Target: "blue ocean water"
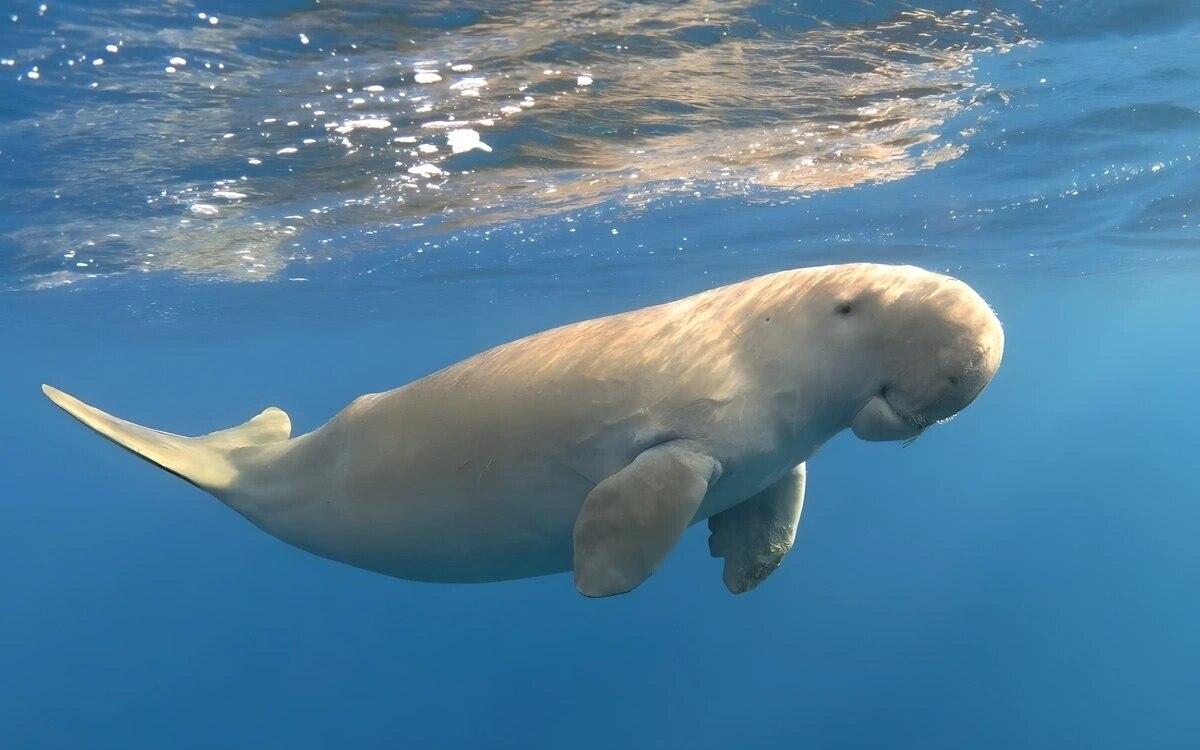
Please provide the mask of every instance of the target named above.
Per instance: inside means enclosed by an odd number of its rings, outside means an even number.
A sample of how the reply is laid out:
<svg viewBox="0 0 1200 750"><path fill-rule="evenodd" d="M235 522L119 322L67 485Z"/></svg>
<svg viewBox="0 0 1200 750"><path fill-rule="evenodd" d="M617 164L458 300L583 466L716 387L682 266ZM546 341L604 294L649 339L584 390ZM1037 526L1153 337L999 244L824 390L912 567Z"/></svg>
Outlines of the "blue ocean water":
<svg viewBox="0 0 1200 750"><path fill-rule="evenodd" d="M1200 441L1200 263L1200 7L1190 2L785 2L387 3L290 1L156 3L4 2L0 19L0 392L8 424L0 464L0 747L647 747L1195 748L1200 742L1199 518L1193 454ZM298 432L315 428L359 394L393 388L488 347L554 325L646 305L782 268L861 260L914 263L968 280L1005 322L1007 355L997 378L975 405L908 448L838 436L811 461L807 504L795 550L762 587L740 598L726 593L700 527L691 530L660 572L627 597L579 598L566 575L473 587L398 581L317 558L271 539L195 488L126 455L61 414L37 390L47 381L132 421L188 435L231 426L271 404L287 409Z"/></svg>

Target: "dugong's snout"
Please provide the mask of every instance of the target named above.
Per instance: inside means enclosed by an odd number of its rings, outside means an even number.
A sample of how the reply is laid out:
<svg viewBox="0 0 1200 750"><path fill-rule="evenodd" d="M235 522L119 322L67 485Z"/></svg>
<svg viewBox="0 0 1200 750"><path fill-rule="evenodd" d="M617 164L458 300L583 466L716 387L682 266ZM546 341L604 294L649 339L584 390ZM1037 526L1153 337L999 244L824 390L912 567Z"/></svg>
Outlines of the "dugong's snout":
<svg viewBox="0 0 1200 750"><path fill-rule="evenodd" d="M904 440L917 436L929 426L949 420L973 402L993 379L1003 357L1004 335L1000 321L987 303L966 283L947 277L937 277L934 291L912 296L910 302L915 308L910 315L898 315L896 320L902 327L891 340L897 344L899 352L888 358L892 371L886 374L878 391L858 411L851 424L852 431L862 439L875 441Z"/></svg>
<svg viewBox="0 0 1200 750"><path fill-rule="evenodd" d="M951 332L946 345L940 348L936 361L941 370L940 374L945 380L945 390L917 412L927 419L938 421L950 418L972 403L992 380L999 368L1003 356L1004 344L1003 328L995 313L982 297L965 283L951 279L947 282L951 289L950 296L952 301L945 306Z"/></svg>

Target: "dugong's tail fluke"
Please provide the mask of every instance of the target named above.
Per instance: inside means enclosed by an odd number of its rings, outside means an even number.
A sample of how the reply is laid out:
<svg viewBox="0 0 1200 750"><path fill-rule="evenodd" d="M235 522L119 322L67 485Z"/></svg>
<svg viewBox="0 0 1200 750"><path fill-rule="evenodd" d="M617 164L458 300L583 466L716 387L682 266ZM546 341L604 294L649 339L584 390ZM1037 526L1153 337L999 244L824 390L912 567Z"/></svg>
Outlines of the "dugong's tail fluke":
<svg viewBox="0 0 1200 750"><path fill-rule="evenodd" d="M105 437L130 451L205 490L212 491L229 487L238 473L231 455L238 449L278 442L289 439L291 426L288 414L273 406L242 425L200 437L186 437L147 428L114 417L48 385L42 385L43 392L58 406Z"/></svg>

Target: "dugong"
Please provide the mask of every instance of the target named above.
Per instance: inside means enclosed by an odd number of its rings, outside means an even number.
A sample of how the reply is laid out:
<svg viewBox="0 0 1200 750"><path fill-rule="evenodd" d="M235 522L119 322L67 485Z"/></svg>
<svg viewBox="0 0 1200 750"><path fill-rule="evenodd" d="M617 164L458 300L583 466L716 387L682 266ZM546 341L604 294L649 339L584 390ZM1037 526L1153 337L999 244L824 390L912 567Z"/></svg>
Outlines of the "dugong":
<svg viewBox="0 0 1200 750"><path fill-rule="evenodd" d="M319 429L290 440L290 417L272 407L242 425L200 437L181 437L122 421L47 385L42 388L52 401L101 435L215 496L267 533L317 555L400 578L433 582L486 582L573 571L577 591L594 598L628 592L656 572L689 525L708 519L711 555L724 559L724 583L734 594L751 590L777 568L793 544L804 498L806 463L819 447L846 427L865 441L907 440L952 417L975 399L994 376L1002 357L1003 333L996 315L976 292L959 280L907 266L848 264L785 271L746 280L665 304L559 327L491 349L395 390L361 396Z"/></svg>

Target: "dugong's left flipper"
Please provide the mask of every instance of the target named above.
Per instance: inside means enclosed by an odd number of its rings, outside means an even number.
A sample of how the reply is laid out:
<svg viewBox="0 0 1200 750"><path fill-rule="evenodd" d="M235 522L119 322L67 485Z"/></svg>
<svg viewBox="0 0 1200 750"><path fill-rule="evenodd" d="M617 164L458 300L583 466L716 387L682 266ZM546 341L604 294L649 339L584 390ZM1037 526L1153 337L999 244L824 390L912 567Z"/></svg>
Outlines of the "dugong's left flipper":
<svg viewBox="0 0 1200 750"><path fill-rule="evenodd" d="M800 464L786 476L749 499L709 519L710 538L709 543L711 555L725 558L723 581L732 593L739 594L753 589L777 568L793 545L803 505L806 477L806 464Z"/></svg>
<svg viewBox="0 0 1200 750"><path fill-rule="evenodd" d="M720 463L686 442L676 441L651 448L638 455L630 465L596 485L586 499L574 526L574 571L576 588L585 596L600 597L628 592L656 572L693 519L710 484L720 473Z"/></svg>

